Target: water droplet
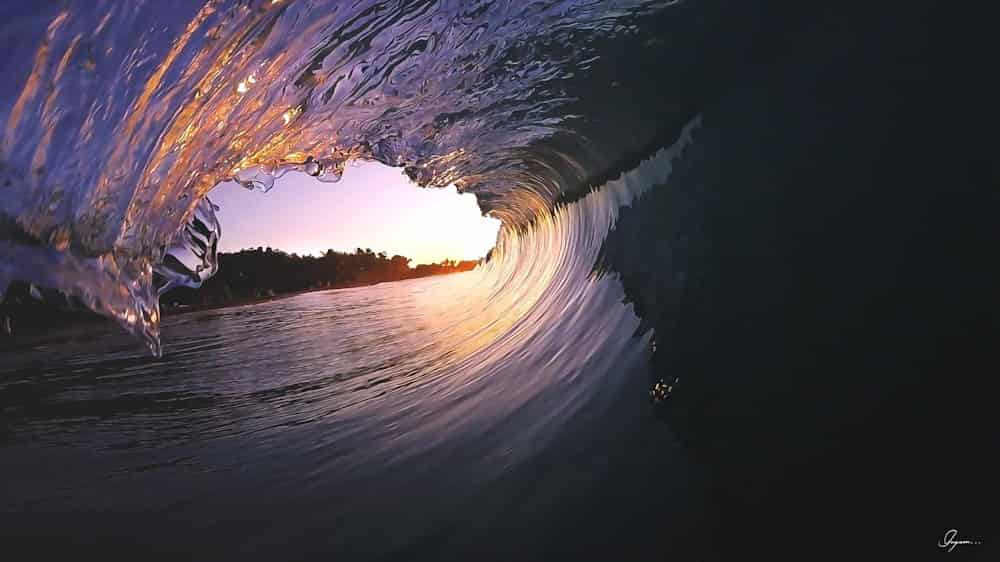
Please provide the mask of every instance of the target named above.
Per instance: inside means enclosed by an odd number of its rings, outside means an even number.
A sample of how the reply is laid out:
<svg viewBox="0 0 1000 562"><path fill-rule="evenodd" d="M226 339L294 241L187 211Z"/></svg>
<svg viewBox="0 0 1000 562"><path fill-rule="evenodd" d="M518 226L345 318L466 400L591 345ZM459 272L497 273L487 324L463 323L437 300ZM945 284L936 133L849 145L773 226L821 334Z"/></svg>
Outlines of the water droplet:
<svg viewBox="0 0 1000 562"><path fill-rule="evenodd" d="M310 157L305 163L303 168L306 174L315 177L319 175L323 172L323 167L322 163L317 161Z"/></svg>

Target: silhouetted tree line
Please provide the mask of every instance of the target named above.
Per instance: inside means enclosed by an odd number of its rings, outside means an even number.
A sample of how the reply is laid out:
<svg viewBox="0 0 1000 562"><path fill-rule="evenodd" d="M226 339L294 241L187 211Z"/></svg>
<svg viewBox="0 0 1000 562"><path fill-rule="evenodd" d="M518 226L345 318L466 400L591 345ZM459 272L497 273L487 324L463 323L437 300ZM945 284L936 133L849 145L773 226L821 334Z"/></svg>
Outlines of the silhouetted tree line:
<svg viewBox="0 0 1000 562"><path fill-rule="evenodd" d="M363 285L472 270L479 262L446 260L436 264L424 264L409 268L410 259L400 255L389 256L384 252L375 253L370 249L357 248L354 254L329 250L320 256L302 256L270 248L259 247L228 254L220 254L220 271L197 289L179 287L167 292L161 299L161 304L168 309L175 305L196 305L221 304L237 299L257 298L291 292L340 286Z"/></svg>
<svg viewBox="0 0 1000 562"><path fill-rule="evenodd" d="M160 299L162 310L168 311L184 306L220 306L288 293L314 289L367 285L471 270L478 264L475 260L461 261L447 260L434 264L421 264L414 268L409 267L410 259L399 255L388 257L387 253L358 248L353 254L329 250L321 256L302 256L269 248L258 247L219 255L221 269L198 289L179 287L166 292ZM68 298L58 291L33 286L26 283L16 282L11 284L0 303L0 337L12 332L39 332L54 326L100 319L97 315L86 309L78 299Z"/></svg>

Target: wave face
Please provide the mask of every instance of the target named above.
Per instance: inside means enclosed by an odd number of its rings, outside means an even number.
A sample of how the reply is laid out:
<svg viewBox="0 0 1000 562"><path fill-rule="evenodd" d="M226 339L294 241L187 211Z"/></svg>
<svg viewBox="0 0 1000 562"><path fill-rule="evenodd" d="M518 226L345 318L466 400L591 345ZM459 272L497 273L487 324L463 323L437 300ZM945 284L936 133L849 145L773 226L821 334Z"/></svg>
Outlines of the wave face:
<svg viewBox="0 0 1000 562"><path fill-rule="evenodd" d="M234 179L250 189L270 190L276 178L293 169L326 181L337 181L347 160L362 157L401 167L421 186L455 185L477 195L482 209L503 220L507 229L526 228L567 195L601 182L623 154L645 145L662 130L660 121L604 102L656 90L636 79L643 67L667 50L660 29L653 35L647 23L669 11L670 1L464 2L318 2L312 1L171 3L71 2L59 7L6 8L5 20L16 23L17 48L4 62L4 75L17 77L3 85L0 123L5 123L0 150L3 195L0 199L0 245L9 257L0 272L0 286L19 278L71 292L146 340L154 354L160 354L157 293L176 284L196 286L215 269L214 248L220 230L205 195L222 180ZM617 58L625 51L639 52L626 63ZM678 111L674 126L694 116Z"/></svg>

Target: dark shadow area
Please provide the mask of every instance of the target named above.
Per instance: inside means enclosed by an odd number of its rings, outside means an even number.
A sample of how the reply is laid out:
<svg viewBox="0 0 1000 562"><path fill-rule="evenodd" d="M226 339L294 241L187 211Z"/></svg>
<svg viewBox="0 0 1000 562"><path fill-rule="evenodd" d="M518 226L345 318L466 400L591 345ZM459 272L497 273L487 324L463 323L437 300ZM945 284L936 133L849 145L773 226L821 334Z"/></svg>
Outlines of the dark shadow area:
<svg viewBox="0 0 1000 562"><path fill-rule="evenodd" d="M657 347L651 384L680 377L660 413L716 487L721 517L714 541L725 560L772 554L780 558L993 559L998 532L995 444L998 421L991 381L996 371L996 265L998 178L994 157L995 95L981 89L985 37L965 15L947 14L930 3L911 3L902 11L877 6L793 8L760 29L764 48L749 48L746 72L700 110L704 125L667 182L621 213L617 228L605 242L602 267L617 271L646 327L655 328ZM985 543L945 552L936 546L949 528Z"/></svg>

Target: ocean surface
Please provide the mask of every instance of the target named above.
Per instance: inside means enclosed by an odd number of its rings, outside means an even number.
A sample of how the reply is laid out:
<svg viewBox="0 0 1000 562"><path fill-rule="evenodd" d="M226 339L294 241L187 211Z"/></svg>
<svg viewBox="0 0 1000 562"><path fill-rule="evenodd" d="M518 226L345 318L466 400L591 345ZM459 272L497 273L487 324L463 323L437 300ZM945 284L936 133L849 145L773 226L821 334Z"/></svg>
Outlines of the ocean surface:
<svg viewBox="0 0 1000 562"><path fill-rule="evenodd" d="M136 557L550 560L739 560L749 558L997 559L996 402L989 386L997 367L997 124L993 18L936 2L848 3L615 0L367 0L73 1L0 4L0 290L16 279L62 291L115 321L122 331L53 332L44 342L14 342L0 356L0 478L3 545ZM160 319L158 296L173 285L197 286L216 271L221 226L206 195L223 180L267 192L292 170L335 184L347 162L359 159L400 167L420 189L454 185L504 224L490 258L474 271L449 277L306 295L264 304ZM949 552L937 545L951 528L970 541ZM650 401L655 385L674 384L669 401Z"/></svg>
<svg viewBox="0 0 1000 562"><path fill-rule="evenodd" d="M353 559L526 559L541 556L656 551L665 535L657 530L662 500L695 504L689 463L645 405L648 338L632 338L638 320L626 306L597 317L594 312L622 298L620 285L607 279L589 284L582 304L569 313L587 315L593 321L526 331L538 318L519 318L520 329L492 326L477 303L445 297L475 292L482 275L472 272L361 288L308 293L272 302L168 317L162 329L172 343L157 360L114 327L67 330L0 359L0 393L5 422L0 441L4 472L4 536L43 555L53 547L46 539L57 534L60 547L74 546L108 555L262 559L332 556ZM675 476L650 490L661 471ZM644 522L622 517L622 513L646 513ZM587 346L587 354L568 349L569 344Z"/></svg>

